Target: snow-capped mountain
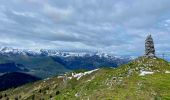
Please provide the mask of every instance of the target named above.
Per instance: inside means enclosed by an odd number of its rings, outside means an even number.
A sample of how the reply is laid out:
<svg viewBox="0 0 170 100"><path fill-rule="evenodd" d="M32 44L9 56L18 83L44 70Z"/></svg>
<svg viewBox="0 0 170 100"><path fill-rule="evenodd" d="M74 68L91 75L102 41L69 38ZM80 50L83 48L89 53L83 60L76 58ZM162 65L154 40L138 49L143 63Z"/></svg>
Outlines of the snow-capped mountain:
<svg viewBox="0 0 170 100"><path fill-rule="evenodd" d="M67 51L63 51L48 49L15 49L11 47L1 47L0 50L0 54L3 55L19 55L34 56L53 56L68 57L73 57L71 56L78 57L82 57L87 56L85 57L92 56L96 56L105 58L109 58L114 59L112 58L126 59L124 58L134 59L134 57L130 56L126 57L128 56L124 57L126 56L115 56L115 55L102 52L70 52L72 51L68 52L70 51L65 52Z"/></svg>
<svg viewBox="0 0 170 100"><path fill-rule="evenodd" d="M25 49L16 49L9 47L1 47L0 50L0 54L5 55L13 54L14 55L30 55L28 54L35 55L40 55L41 54L40 50L36 49L35 50Z"/></svg>

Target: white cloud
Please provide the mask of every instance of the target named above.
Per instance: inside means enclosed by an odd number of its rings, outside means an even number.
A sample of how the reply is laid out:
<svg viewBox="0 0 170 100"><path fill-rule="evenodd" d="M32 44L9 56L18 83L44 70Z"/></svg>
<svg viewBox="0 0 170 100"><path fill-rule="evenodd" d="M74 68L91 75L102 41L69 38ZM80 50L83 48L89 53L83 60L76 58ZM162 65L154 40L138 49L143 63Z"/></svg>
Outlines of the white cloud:
<svg viewBox="0 0 170 100"><path fill-rule="evenodd" d="M61 21L59 20L67 19L67 18L71 16L69 15L71 15L73 11L72 8L67 8L63 9L52 6L48 4L45 4L43 10L47 15L56 21Z"/></svg>
<svg viewBox="0 0 170 100"><path fill-rule="evenodd" d="M34 13L28 12L22 12L13 11L12 10L13 14L20 16L29 17L35 17Z"/></svg>

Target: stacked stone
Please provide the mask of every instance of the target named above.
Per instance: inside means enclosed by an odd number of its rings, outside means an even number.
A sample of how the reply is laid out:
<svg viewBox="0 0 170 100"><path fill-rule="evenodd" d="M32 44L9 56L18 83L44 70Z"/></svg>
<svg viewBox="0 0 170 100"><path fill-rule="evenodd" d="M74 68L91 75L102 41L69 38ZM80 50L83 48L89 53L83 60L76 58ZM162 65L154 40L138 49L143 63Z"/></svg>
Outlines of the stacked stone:
<svg viewBox="0 0 170 100"><path fill-rule="evenodd" d="M145 56L150 58L155 57L155 52L154 43L153 39L151 35L148 35L145 41Z"/></svg>

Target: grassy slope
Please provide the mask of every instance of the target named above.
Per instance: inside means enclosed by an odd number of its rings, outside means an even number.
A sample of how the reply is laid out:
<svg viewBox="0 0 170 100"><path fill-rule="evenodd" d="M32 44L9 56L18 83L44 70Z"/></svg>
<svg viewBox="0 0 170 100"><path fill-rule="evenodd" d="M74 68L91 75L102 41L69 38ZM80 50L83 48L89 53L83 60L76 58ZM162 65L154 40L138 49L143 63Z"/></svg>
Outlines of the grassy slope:
<svg viewBox="0 0 170 100"><path fill-rule="evenodd" d="M128 99L133 100L139 99L143 100L144 99L146 100L160 98L165 98L163 99L169 98L170 100L170 74L164 72L166 71L170 71L170 68L169 63L161 59L149 59L141 57L132 62L117 69L103 69L99 70L96 74L88 76L85 77L77 82L74 82L75 85L63 91L60 95L56 97L56 99L67 100L68 98L71 100L71 99L75 100L76 96L77 100L84 99L96 100L111 99L123 99L121 100ZM140 72L140 70L151 71L155 73L153 75L139 76ZM90 79L94 79L91 81L86 81Z"/></svg>
<svg viewBox="0 0 170 100"><path fill-rule="evenodd" d="M128 64L115 69L108 68L106 69L101 69L88 75L84 76L78 80L74 78L70 80L67 77L63 78L59 78L55 77L45 81L40 81L33 84L29 84L19 88L6 91L2 93L0 94L2 94L6 93L9 97L14 99L17 96L22 95L21 97L22 99L26 98L30 100L30 99L34 98L38 100L43 97L46 100L47 100L51 97L56 99L57 100L91 100L126 100L124 99L131 100L148 100L155 99L159 100L170 99L170 75L169 73L165 73L165 71L170 71L170 67L169 63L161 59L149 59L141 57L141 58L137 59L134 61ZM140 72L140 70L151 71L155 73L151 75L139 76Z"/></svg>

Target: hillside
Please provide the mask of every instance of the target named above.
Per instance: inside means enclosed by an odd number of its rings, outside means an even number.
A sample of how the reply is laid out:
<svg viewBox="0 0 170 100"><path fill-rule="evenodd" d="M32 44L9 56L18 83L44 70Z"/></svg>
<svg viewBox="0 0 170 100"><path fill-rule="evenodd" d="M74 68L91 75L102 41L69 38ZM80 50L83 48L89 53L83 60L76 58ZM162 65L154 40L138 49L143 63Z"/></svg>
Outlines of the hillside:
<svg viewBox="0 0 170 100"><path fill-rule="evenodd" d="M41 79L39 78L28 74L16 72L11 72L13 73L7 73L1 76L0 77L0 91L5 90L11 88L16 88L18 86L24 85L24 84L37 81Z"/></svg>
<svg viewBox="0 0 170 100"><path fill-rule="evenodd" d="M170 99L170 64L166 61L162 59L158 58L149 58L141 57L129 63L118 68L108 68L98 69L90 71L84 72L79 72L69 73L64 76L61 76L55 77L23 86L15 89L11 89L0 93L2 98L2 100L7 98L11 98L11 100L15 99L30 100L39 100L39 99L43 100L47 100L51 98L58 100L114 100L126 100L124 99L133 100L138 100L136 99L145 100L157 99L159 100Z"/></svg>
<svg viewBox="0 0 170 100"><path fill-rule="evenodd" d="M21 72L25 72L29 71L25 68L24 67L22 64L17 64L10 62L12 63L4 63L0 64L0 73L12 72L16 72L23 71Z"/></svg>
<svg viewBox="0 0 170 100"><path fill-rule="evenodd" d="M117 56L117 58L113 56L106 56L94 55L88 56L90 55L84 55L86 56L81 56L75 57L71 56L65 57L53 57L53 59L57 62L61 64L67 68L71 70L77 70L81 69L92 70L97 68L106 67L104 66L111 67L118 67L119 65L126 64L133 59L129 58L129 57L118 58Z"/></svg>
<svg viewBox="0 0 170 100"><path fill-rule="evenodd" d="M1 73L10 72L25 72L33 75L38 77L45 78L53 76L58 74L62 74L69 71L70 70L64 67L66 66L64 66L59 63L55 61L50 57L44 56L24 56L20 55L14 56L13 55L7 56L2 56L1 54L0 59L0 69L1 69L0 73L3 72ZM49 70L50 69L52 70Z"/></svg>

